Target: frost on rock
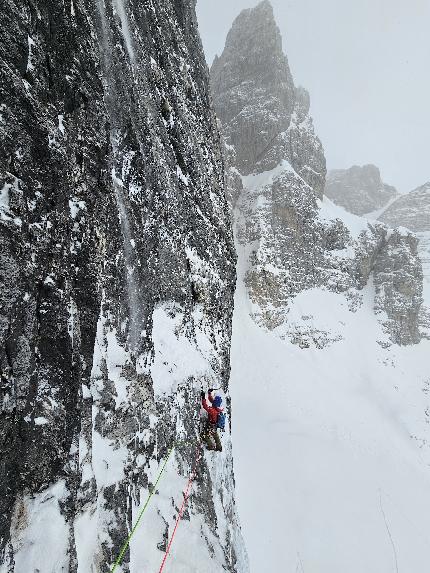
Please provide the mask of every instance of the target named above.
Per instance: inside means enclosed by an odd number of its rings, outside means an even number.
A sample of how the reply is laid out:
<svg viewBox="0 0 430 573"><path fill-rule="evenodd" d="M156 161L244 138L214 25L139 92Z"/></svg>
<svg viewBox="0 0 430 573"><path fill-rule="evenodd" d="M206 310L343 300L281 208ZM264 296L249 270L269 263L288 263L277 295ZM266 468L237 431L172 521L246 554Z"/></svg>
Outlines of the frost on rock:
<svg viewBox="0 0 430 573"><path fill-rule="evenodd" d="M208 75L197 30L194 0L170 3L114 0L49 4L38 0L28 7L7 3L2 13L0 137L3 143L0 155L0 353L2 414L0 421L2 471L0 503L0 569L6 573L68 571L72 573L107 570L114 561L154 483L159 468L175 439L185 440L174 452L143 523L124 559L121 571L158 570L195 454L201 385L220 387L229 411L229 355L236 262L217 122L211 106ZM247 572L247 561L235 507L231 443L227 431L218 464L206 453L200 465L181 532L183 539L172 550L172 560L191 570ZM42 538L34 525L51 520L56 533ZM16 525L16 514L27 516ZM41 563L42 550L50 559Z"/></svg>

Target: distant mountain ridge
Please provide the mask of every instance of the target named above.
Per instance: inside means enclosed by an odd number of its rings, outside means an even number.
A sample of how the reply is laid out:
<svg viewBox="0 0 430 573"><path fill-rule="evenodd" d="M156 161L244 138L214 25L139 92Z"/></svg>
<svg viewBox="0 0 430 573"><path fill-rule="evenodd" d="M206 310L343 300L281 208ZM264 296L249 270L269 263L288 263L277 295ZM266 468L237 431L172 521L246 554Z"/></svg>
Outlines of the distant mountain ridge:
<svg viewBox="0 0 430 573"><path fill-rule="evenodd" d="M406 194L399 197L380 215L379 220L392 227L404 226L414 232L419 233L430 232L430 181Z"/></svg>
<svg viewBox="0 0 430 573"><path fill-rule="evenodd" d="M372 212L384 207L399 194L395 187L388 185L382 181L380 170L372 164L361 166L354 165L348 169L338 169L329 171L327 177L324 194L332 200L336 204L343 207L351 213L361 216Z"/></svg>

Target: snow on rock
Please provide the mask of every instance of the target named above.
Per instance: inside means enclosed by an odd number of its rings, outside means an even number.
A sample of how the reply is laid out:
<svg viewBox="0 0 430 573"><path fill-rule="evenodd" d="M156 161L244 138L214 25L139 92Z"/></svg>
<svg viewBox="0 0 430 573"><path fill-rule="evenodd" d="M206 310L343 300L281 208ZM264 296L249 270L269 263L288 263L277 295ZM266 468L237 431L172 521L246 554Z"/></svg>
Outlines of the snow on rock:
<svg viewBox="0 0 430 573"><path fill-rule="evenodd" d="M353 214L347 211L342 207L337 205L325 196L319 205L318 218L329 225L331 225L334 220L341 220L346 226L353 239L358 240L361 235L369 230L369 225L365 218Z"/></svg>
<svg viewBox="0 0 430 573"><path fill-rule="evenodd" d="M32 53L33 47L35 43L34 39L29 36L28 37L27 39L28 43L28 53L27 68L27 72L30 72L34 70L34 66L32 62Z"/></svg>
<svg viewBox="0 0 430 573"><path fill-rule="evenodd" d="M123 0L113 0L113 6L116 13L119 17L121 22L121 31L123 35L128 54L131 62L134 63L135 57L130 27L126 10L126 6Z"/></svg>
<svg viewBox="0 0 430 573"><path fill-rule="evenodd" d="M13 556L8 565L0 566L0 572L5 573L11 571L38 571L42 573L57 573L69 571L70 557L68 553L69 535L69 528L61 507L67 500L69 493L63 479L42 492L33 496L28 494L16 500L11 525L11 534L14 551Z"/></svg>
<svg viewBox="0 0 430 573"><path fill-rule="evenodd" d="M339 339L340 334L332 335L327 329L316 327L317 323L307 320L301 325L290 313L295 298L302 292L318 288L344 294L344 302L352 311L361 304L362 296L361 291L375 272L375 310L384 313L381 317L393 342L404 343L416 343L420 338L419 329L422 283L420 279L420 263L417 256L416 241L410 232L392 234L384 227L348 213L325 198L322 202L316 199L314 192L286 161L272 171L243 177L243 191L236 203L238 239L242 244L248 244L249 267L245 279L253 304L253 315L257 322L284 337L289 337L300 345L314 344L320 346Z"/></svg>
<svg viewBox="0 0 430 573"><path fill-rule="evenodd" d="M379 218L382 221L392 228L402 226L407 228L414 232L419 233L430 232L430 182L429 182L398 198L386 208Z"/></svg>
<svg viewBox="0 0 430 573"><path fill-rule="evenodd" d="M423 266L424 278L424 298L427 305L430 306L430 232L425 232L423 233L418 233L417 235L419 239L419 245L418 249L422 262Z"/></svg>
<svg viewBox="0 0 430 573"><path fill-rule="evenodd" d="M121 336L112 326L112 317L102 313L98 325L90 390L84 393L85 412L79 444L79 460L82 478L78 498L82 507L75 521L76 550L83 571L86 563L97 570L107 559L111 564L115 556L111 551L111 539L125 540L128 530L136 521L168 452L176 440L177 445L131 545L127 561L132 572L144 568L155 570L159 567L166 547L166 539L171 532L189 475L202 451L196 434L198 427L200 385L213 386L217 381L219 362L204 312L198 308L192 313L192 322L174 302L154 308L152 333L153 357L141 355L135 364L135 358L121 341ZM223 453L216 459L205 453L197 466L197 475L186 514L170 557L179 570L197 570L205 564L206 570L215 573L222 566L233 571L247 571L247 560L235 511L233 473L227 470L232 456L230 440L225 436ZM198 549L189 554L190 538ZM121 492L129 488L131 493L123 498ZM128 516L125 525L121 521L122 513ZM186 331L193 327L193 337Z"/></svg>
<svg viewBox="0 0 430 573"><path fill-rule="evenodd" d="M331 334L310 321L300 324L289 316L294 299L299 293L317 288L343 294L351 311L361 304L362 290L375 275L375 307L392 343L415 344L421 339L422 291L421 271L416 249L416 241L408 231L391 236L387 228L377 222L370 222L350 214L322 195L326 175L324 154L309 114L310 100L306 90L294 86L270 4L266 0L253 9L244 10L235 21L228 35L223 53L213 63L211 74L215 105L229 149L230 162L236 157L236 169L242 173L242 186L237 186L233 177L227 181L235 188L230 192L235 199L239 243L247 246L249 265L245 280L253 305L252 314L258 324L303 346L332 344L341 334ZM371 187L380 176L376 167L363 168L364 177Z"/></svg>
<svg viewBox="0 0 430 573"><path fill-rule="evenodd" d="M173 304L164 308L156 308L153 317L153 327L152 336L154 348L154 360L150 368L155 396L174 394L180 382L193 377L197 380L204 379L209 383L212 378L216 383L216 374L210 365L212 345L207 335L197 326L195 332L195 338L192 342L186 334L186 323L184 315Z"/></svg>
<svg viewBox="0 0 430 573"><path fill-rule="evenodd" d="M229 415L229 355L236 261L217 121L211 106L208 74L198 34L194 0L138 2L131 0L53 3L35 0L30 11L8 2L4 10L8 24L2 32L2 74L9 79L0 106L0 138L4 144L0 161L0 264L0 355L2 416L0 422L2 473L0 497L0 564L8 573L73 571L83 573L108 570L116 558L174 440L183 441L169 461L168 471L153 497L153 511L124 557L121 572L159 568L191 467L199 435L200 385L220 387ZM236 511L230 433L224 433L220 468L206 453L200 463L190 505L178 534L194 545L178 543L172 553L179 570L195 570L247 572L247 562ZM58 505L61 542L43 567L38 556L49 543L33 535L36 513L23 523L19 539L12 532L15 503L20 499L49 495L51 486L63 480L69 493ZM26 559L24 568L14 565L20 538L34 541L18 558Z"/></svg>
<svg viewBox="0 0 430 573"><path fill-rule="evenodd" d="M361 216L365 215L370 216L372 213L385 208L388 203L396 200L399 195L395 188L386 184L382 181L379 169L373 165L366 165L362 166L354 166L348 169L338 169L329 171L327 177L324 194L339 206L343 206L346 210L357 215Z"/></svg>
<svg viewBox="0 0 430 573"><path fill-rule="evenodd" d="M11 187L11 185L7 183L6 182L0 192L0 208L3 212L3 210L8 211L9 209L9 190Z"/></svg>
<svg viewBox="0 0 430 573"><path fill-rule="evenodd" d="M418 241L418 254L421 260L423 266L424 284L423 295L427 308L426 316L423 317L421 322L428 336L430 336L430 223L430 183L427 183L410 192L400 197L395 201L389 204L382 214L380 214L379 219L391 227L395 227L398 233L401 226L405 227L416 234Z"/></svg>

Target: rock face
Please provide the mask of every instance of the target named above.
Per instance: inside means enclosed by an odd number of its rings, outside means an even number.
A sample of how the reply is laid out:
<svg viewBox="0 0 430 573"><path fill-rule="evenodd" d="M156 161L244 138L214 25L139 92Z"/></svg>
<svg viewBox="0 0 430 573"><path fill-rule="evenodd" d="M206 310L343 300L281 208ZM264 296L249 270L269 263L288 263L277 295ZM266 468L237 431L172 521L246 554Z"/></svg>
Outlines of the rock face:
<svg viewBox="0 0 430 573"><path fill-rule="evenodd" d="M243 11L235 21L227 37L225 48L222 55L213 62L211 73L215 109L222 123L227 142L234 146L237 155L236 162L237 167L243 175L270 170L277 166L282 159L288 159L300 176L322 196L326 167L321 143L315 135L309 112L309 94L302 88L295 88L287 60L282 50L282 39L274 18L270 2L264 1L255 8Z"/></svg>
<svg viewBox="0 0 430 573"><path fill-rule="evenodd" d="M430 182L421 186L407 194L400 197L389 206L378 219L391 227L405 227L415 233L419 239L418 248L418 252L422 262L424 274L424 296L426 304L430 307ZM424 326L430 331L430 312L427 312L427 316L422 321Z"/></svg>
<svg viewBox="0 0 430 573"><path fill-rule="evenodd" d="M328 172L324 193L328 197L335 203L343 207L351 213L361 216L372 212L382 208L395 198L398 194L395 188L386 184L382 181L379 169L373 165L365 165L363 166L354 166L348 169L340 170L332 170Z"/></svg>
<svg viewBox="0 0 430 573"><path fill-rule="evenodd" d="M142 2L137 0L69 1L58 4L35 0L22 7L7 0L1 11L0 120L0 256L1 475L0 516L0 569L6 573L29 571L100 571L112 564L155 480L159 465L176 439L182 439L151 502L150 524L136 541L125 555L122 571L159 568L187 478L198 457L196 447L200 384L228 389L235 259L219 136L210 100L208 76L197 31L194 0ZM213 572L248 570L235 510L231 447L227 434L220 465L207 455L200 460L191 502L183 526L188 535L197 535L200 549L192 554L179 545L175 555L190 568Z"/></svg>
<svg viewBox="0 0 430 573"><path fill-rule="evenodd" d="M386 233L384 248L379 251L374 263L375 307L376 314L385 313L387 317L383 322L393 341L399 344L416 344L420 342L422 335L420 328L422 320L423 286L423 274L422 265L418 255L418 239L411 233L398 230Z"/></svg>
<svg viewBox="0 0 430 573"><path fill-rule="evenodd" d="M430 181L407 194L400 197L385 210L380 217L379 220L391 227L395 227L402 226L407 228L416 233L421 233L430 232Z"/></svg>
<svg viewBox="0 0 430 573"><path fill-rule="evenodd" d="M372 278L376 288L374 307L384 326L388 339L384 343L411 344L421 340L418 317L421 308L422 276L414 237L410 234L392 234L382 223L369 224L366 220L350 216L327 200L322 201L326 173L324 156L321 144L314 132L309 110L309 94L302 88L295 88L270 4L266 0L253 9L243 11L235 21L228 35L224 52L214 61L211 74L215 105L227 142L232 148L230 159L236 154L236 166L242 177L244 188L236 204L238 250L244 253L244 261L240 262L251 303L253 318L259 325L303 347L313 346L322 347L341 339L342 335L317 326L316 315L305 311L297 318L291 313L292 303L301 293L325 290L344 296L351 311L357 310L363 302L363 289L369 290ZM378 188L385 201L395 193L394 189L382 184L378 169L369 167L350 169L345 176L354 182L354 189L359 189L363 180L369 191ZM365 206L362 197L357 201L363 213L374 208L374 199L371 207ZM403 278L398 271L400 264L409 271Z"/></svg>

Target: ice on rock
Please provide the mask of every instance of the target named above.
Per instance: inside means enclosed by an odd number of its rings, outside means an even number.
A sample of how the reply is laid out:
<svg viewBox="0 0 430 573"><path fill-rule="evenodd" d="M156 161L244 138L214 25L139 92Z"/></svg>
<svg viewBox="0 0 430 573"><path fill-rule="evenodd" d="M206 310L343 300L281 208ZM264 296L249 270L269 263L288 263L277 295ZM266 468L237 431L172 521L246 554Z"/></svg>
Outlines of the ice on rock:
<svg viewBox="0 0 430 573"><path fill-rule="evenodd" d="M32 51L34 44L35 46L35 41L29 35L28 38L28 53L27 68L27 72L32 71L34 70L34 66L32 62Z"/></svg>

